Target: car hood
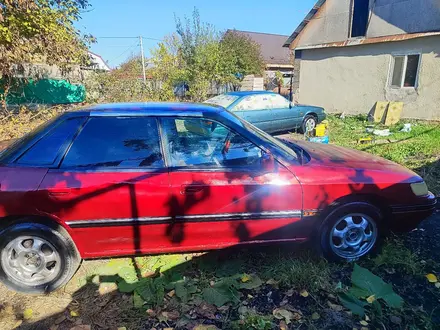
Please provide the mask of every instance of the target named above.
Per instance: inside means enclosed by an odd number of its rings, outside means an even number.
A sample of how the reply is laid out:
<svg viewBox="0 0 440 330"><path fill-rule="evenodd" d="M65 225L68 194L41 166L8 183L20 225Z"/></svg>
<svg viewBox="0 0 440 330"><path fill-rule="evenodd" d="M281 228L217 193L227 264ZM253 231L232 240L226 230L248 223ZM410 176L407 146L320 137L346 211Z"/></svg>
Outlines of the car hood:
<svg viewBox="0 0 440 330"><path fill-rule="evenodd" d="M416 175L415 173L393 162L366 152L356 150L333 145L316 143L301 141L295 141L294 143L304 149L310 156L310 163L326 166L358 168L375 169L379 170L385 167L395 167L402 171L404 171Z"/></svg>

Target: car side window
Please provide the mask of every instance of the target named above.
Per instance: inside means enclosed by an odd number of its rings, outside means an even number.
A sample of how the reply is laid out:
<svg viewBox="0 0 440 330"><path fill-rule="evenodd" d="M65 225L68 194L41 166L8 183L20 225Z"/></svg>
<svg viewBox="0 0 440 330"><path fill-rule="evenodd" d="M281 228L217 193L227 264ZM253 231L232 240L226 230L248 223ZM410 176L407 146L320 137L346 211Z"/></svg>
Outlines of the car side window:
<svg viewBox="0 0 440 330"><path fill-rule="evenodd" d="M269 99L270 99L271 108L276 109L283 109L288 108L290 107L290 103L286 98L281 95L277 94L271 94Z"/></svg>
<svg viewBox="0 0 440 330"><path fill-rule="evenodd" d="M147 117L91 117L72 145L65 157L61 166L62 168L83 167L103 167L126 168L141 168L145 167L158 168L164 167L164 163L161 151L158 132L157 121L155 118Z"/></svg>
<svg viewBox="0 0 440 330"><path fill-rule="evenodd" d="M220 168L225 167L259 167L262 154L262 150L251 142L222 125L213 121L202 119L195 119L163 118L161 121L164 134L164 139L172 167L192 167L196 166Z"/></svg>
<svg viewBox="0 0 440 330"><path fill-rule="evenodd" d="M85 120L84 116L67 119L58 124L22 155L17 161L18 164L40 166L48 166L53 165L59 155L64 152L71 140Z"/></svg>

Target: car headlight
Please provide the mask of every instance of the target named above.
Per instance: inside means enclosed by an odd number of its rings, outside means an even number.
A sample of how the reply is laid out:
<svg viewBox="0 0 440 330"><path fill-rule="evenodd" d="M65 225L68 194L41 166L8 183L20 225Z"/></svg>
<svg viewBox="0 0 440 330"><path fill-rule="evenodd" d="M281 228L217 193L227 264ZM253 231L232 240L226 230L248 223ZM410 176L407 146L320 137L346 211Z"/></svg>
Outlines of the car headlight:
<svg viewBox="0 0 440 330"><path fill-rule="evenodd" d="M423 196L428 194L429 193L428 188L425 182L420 182L416 183L413 183L410 185L413 192L416 196Z"/></svg>

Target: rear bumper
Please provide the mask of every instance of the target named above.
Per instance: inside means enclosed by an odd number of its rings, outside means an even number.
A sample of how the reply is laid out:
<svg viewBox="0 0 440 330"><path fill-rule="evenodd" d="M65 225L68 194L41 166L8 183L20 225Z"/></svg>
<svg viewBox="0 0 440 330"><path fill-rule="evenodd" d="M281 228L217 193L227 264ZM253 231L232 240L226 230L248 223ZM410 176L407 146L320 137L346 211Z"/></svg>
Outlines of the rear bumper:
<svg viewBox="0 0 440 330"><path fill-rule="evenodd" d="M407 231L417 227L418 224L432 214L436 208L437 201L435 196L431 193L427 194L429 195L420 198L416 204L406 205L391 205L391 229L397 231Z"/></svg>

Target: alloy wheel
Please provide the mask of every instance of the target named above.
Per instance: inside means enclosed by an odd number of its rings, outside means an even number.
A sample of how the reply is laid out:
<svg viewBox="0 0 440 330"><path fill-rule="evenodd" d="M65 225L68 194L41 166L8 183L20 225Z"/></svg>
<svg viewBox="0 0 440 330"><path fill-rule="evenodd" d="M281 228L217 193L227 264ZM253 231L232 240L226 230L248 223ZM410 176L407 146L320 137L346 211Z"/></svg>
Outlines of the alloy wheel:
<svg viewBox="0 0 440 330"><path fill-rule="evenodd" d="M330 246L334 253L340 257L347 260L356 260L369 252L375 245L377 238L377 226L372 218L364 214L349 214L339 219L330 231Z"/></svg>
<svg viewBox="0 0 440 330"><path fill-rule="evenodd" d="M35 286L44 284L50 282L59 274L61 267L61 258L59 253L51 243L42 238L34 236L18 236L6 245L1 254L1 260L3 269L7 275L13 278L17 281L29 286Z"/></svg>

